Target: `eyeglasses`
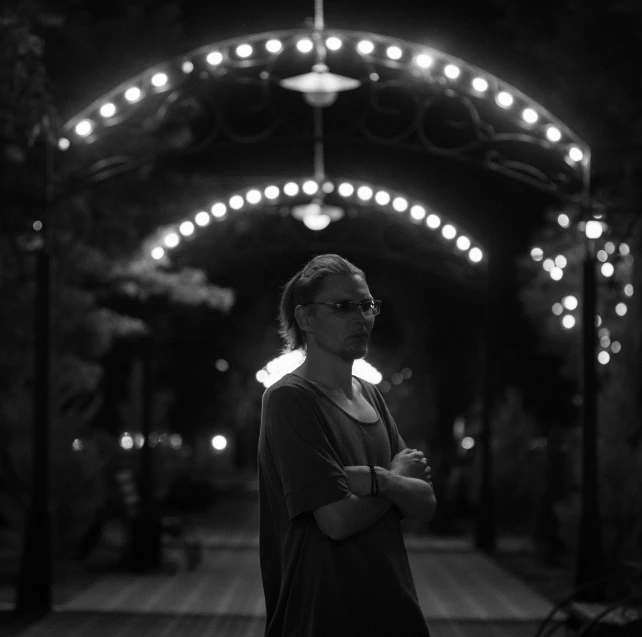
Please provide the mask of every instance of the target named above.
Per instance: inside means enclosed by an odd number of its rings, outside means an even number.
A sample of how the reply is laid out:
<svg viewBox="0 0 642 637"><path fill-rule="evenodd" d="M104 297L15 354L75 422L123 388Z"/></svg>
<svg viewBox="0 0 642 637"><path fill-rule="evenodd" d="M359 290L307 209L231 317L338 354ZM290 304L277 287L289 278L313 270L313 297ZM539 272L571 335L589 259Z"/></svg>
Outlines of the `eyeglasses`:
<svg viewBox="0 0 642 637"><path fill-rule="evenodd" d="M335 313L341 316L353 316L358 308L366 316L375 316L379 314L381 309L381 300L367 300L369 301L355 302L345 301L330 303L332 302L317 302L309 301L302 304L303 306L313 304L324 305L333 309Z"/></svg>

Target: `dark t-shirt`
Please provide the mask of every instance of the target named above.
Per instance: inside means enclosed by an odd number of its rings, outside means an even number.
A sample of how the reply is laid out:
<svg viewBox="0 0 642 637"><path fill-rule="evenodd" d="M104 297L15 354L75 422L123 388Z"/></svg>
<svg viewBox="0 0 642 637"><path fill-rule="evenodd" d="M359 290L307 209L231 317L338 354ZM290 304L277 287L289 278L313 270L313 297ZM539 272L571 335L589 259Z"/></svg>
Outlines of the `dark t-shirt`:
<svg viewBox="0 0 642 637"><path fill-rule="evenodd" d="M365 396L380 415L375 423L364 423L351 416L311 383L294 374L288 374L264 392L258 452L260 506L260 560L267 615L265 637L430 637L420 608L400 526L401 514L394 506L372 526L341 541L332 540L320 530L313 515L314 509L350 496L344 466L374 464L389 469L394 456L407 447L378 390L370 383L360 380Z"/></svg>

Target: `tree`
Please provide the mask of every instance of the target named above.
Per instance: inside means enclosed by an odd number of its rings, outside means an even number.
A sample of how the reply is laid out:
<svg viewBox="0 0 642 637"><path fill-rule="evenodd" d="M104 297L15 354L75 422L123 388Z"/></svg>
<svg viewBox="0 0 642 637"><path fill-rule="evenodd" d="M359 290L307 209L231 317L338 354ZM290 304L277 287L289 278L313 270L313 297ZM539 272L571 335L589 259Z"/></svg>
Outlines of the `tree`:
<svg viewBox="0 0 642 637"><path fill-rule="evenodd" d="M624 556L639 555L639 535L642 516L635 497L627 491L631 475L639 475L638 459L642 451L638 434L642 413L639 387L642 356L639 326L642 318L639 296L642 286L640 263L642 256L642 190L640 176L642 172L642 117L639 107L642 96L640 85L627 79L637 72L636 61L641 48L642 8L637 2L625 1L589 5L571 0L530 5L495 0L494 4L504 11L503 31L511 38L510 46L519 53L520 62L530 74L530 83L539 87L531 93L547 95L546 105L579 132L593 150L593 196L611 229L613 243L625 242L630 246L631 258L620 261L631 273L616 272L616 276L629 275L635 294L629 301L626 320L621 322L622 351L605 370L601 380L600 434L599 438L601 499L609 559L613 564ZM569 276L564 275L565 291L556 290L555 298L548 292L553 289L542 272L525 287L524 298L533 307L533 292L541 293L546 302L533 312L552 346L556 343L569 352L573 344L560 331L549 309L572 289L577 278L573 273L576 258L570 260ZM577 248L577 241L572 241L566 245L554 246L558 253L566 249L566 257ZM553 250L551 239L539 237L535 240L546 250ZM600 296L607 299L612 292L608 286L600 288ZM568 364L565 371L567 375L576 374L574 364ZM568 456L577 467L572 449ZM576 522L571 514L568 524ZM621 280L618 293L626 282ZM552 92L544 87L555 87Z"/></svg>

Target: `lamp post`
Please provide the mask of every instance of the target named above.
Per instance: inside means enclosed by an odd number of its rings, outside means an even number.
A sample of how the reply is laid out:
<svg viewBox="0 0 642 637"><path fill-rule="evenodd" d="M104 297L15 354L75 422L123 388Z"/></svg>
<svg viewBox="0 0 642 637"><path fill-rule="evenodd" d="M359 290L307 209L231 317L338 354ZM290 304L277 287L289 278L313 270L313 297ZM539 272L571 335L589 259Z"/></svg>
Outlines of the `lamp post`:
<svg viewBox="0 0 642 637"><path fill-rule="evenodd" d="M36 281L34 371L34 419L32 441L32 481L31 501L27 515L17 591L16 608L20 611L47 613L52 609L52 568L50 490L50 405L51 401L50 366L51 248L50 209L53 201L54 141L49 117L45 116L36 130L35 140L43 146L44 162L44 193L41 211L38 251L36 257Z"/></svg>
<svg viewBox="0 0 642 637"><path fill-rule="evenodd" d="M596 319L597 313L595 240L602 235L602 224L591 217L591 203L587 187L582 212L584 224L585 249L582 276L582 391L583 395L582 410L583 433L582 440L582 485L581 508L577 554L576 574L576 585L580 587L603 574L604 559L598 501L597 415L598 395L596 364ZM586 592L586 597L599 597L602 591L595 590Z"/></svg>

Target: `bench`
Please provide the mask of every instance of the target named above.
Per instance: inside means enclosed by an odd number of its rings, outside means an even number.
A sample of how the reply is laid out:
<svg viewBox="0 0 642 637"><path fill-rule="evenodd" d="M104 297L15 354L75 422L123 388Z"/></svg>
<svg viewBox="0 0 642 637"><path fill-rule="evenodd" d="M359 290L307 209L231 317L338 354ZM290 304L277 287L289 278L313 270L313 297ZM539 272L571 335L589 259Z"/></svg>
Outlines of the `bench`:
<svg viewBox="0 0 642 637"><path fill-rule="evenodd" d="M639 586L642 582L642 563L625 562L623 572L595 580L578 589L555 606L540 625L534 637L549 637L563 628L565 636L580 637L642 637L642 590ZM595 598L604 601L585 601L591 597Z"/></svg>

